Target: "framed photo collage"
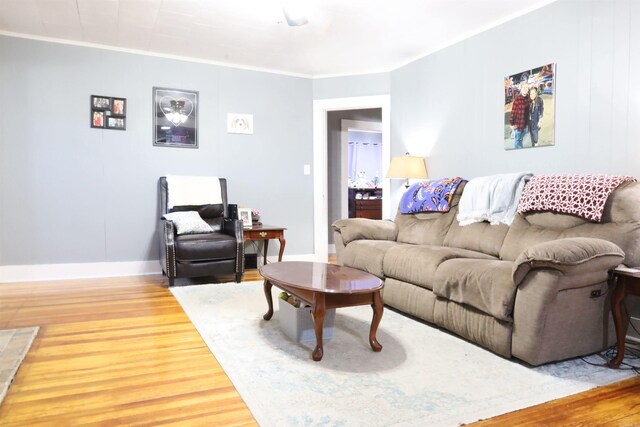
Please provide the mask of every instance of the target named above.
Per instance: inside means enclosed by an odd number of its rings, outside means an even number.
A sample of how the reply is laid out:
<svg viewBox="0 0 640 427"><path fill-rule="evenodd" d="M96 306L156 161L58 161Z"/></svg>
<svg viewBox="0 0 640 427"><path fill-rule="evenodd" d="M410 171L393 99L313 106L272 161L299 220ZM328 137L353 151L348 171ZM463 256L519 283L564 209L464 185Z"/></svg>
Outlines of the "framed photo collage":
<svg viewBox="0 0 640 427"><path fill-rule="evenodd" d="M95 95L91 95L90 116L90 124L92 128L98 128L116 130L126 130L126 98L111 97Z"/></svg>

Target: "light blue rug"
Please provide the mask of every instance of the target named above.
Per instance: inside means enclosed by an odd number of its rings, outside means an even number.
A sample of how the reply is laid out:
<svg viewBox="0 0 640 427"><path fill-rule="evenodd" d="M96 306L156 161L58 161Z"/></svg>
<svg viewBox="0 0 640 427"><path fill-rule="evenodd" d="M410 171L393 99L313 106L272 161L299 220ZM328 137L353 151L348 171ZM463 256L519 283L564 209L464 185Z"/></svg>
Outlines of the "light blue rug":
<svg viewBox="0 0 640 427"><path fill-rule="evenodd" d="M372 312L369 306L337 309L333 339L324 343L324 358L319 362L312 361L309 354L315 345L293 342L280 330L278 310L269 322L261 319L267 308L261 281L239 284L219 284L176 287L171 290L233 383L261 426L453 426L499 415L631 377L630 372L592 366L578 359L539 367L533 369L503 358L449 334L386 309L377 334L378 340L384 347L381 353L372 352L367 341ZM273 287L274 306L277 311L279 290ZM593 355L591 362L603 363L599 357Z"/></svg>

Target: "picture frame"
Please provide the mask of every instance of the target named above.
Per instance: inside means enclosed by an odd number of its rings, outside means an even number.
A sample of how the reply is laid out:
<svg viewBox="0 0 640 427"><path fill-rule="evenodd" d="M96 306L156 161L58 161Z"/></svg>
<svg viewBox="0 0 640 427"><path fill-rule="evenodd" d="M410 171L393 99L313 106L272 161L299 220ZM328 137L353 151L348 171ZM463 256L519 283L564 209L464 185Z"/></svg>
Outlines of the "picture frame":
<svg viewBox="0 0 640 427"><path fill-rule="evenodd" d="M503 144L505 150L517 150L525 148L550 147L555 146L555 121L556 63L548 63L508 75L504 79L504 131Z"/></svg>
<svg viewBox="0 0 640 427"><path fill-rule="evenodd" d="M93 128L105 128L105 113L104 111L96 110L92 110L91 112L90 125Z"/></svg>
<svg viewBox="0 0 640 427"><path fill-rule="evenodd" d="M112 107L111 111L112 115L120 117L125 117L126 115L126 98L114 98L116 97L112 98Z"/></svg>
<svg viewBox="0 0 640 427"><path fill-rule="evenodd" d="M249 135L253 134L253 114L249 114L227 113L227 133L243 134L247 134Z"/></svg>
<svg viewBox="0 0 640 427"><path fill-rule="evenodd" d="M126 98L118 97L111 97L99 95L90 95L90 128L96 128L114 130L126 130Z"/></svg>
<svg viewBox="0 0 640 427"><path fill-rule="evenodd" d="M126 118L124 117L119 117L107 116L105 124L107 129L122 130L126 130Z"/></svg>
<svg viewBox="0 0 640 427"><path fill-rule="evenodd" d="M199 91L153 87L152 99L153 105L153 146L164 147L198 148L198 127Z"/></svg>
<svg viewBox="0 0 640 427"><path fill-rule="evenodd" d="M238 208L238 219L242 220L243 228L252 228L252 212L250 208Z"/></svg>
<svg viewBox="0 0 640 427"><path fill-rule="evenodd" d="M91 109L94 110L100 110L102 111L111 109L111 97L95 95L91 95Z"/></svg>

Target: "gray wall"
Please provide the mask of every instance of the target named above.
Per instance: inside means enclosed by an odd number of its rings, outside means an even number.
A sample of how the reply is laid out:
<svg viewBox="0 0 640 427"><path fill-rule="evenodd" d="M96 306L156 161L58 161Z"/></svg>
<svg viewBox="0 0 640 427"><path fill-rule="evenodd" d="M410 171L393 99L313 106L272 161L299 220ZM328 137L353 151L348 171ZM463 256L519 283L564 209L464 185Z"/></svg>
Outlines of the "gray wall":
<svg viewBox="0 0 640 427"><path fill-rule="evenodd" d="M329 244L333 244L334 242L331 224L336 220L342 217L341 211L342 207L341 192L341 119L377 122L381 122L382 118L382 110L378 108L371 109L335 111L327 112L328 158L328 210Z"/></svg>
<svg viewBox="0 0 640 427"><path fill-rule="evenodd" d="M170 174L214 175L228 178L229 201L260 209L264 222L287 227L287 254L309 254L313 252L313 209L312 176L303 176L303 164L312 164L312 81L307 79L81 47L4 37L0 37L0 179L0 265L154 260L158 258L158 243L155 231L157 216L157 181L159 176ZM199 149L152 147L152 86L199 90ZM91 129L89 125L89 98L91 94L127 97L127 131ZM254 113L255 135L226 134L227 112Z"/></svg>
<svg viewBox="0 0 640 427"><path fill-rule="evenodd" d="M537 173L566 172L584 172L640 175L640 144L637 137L640 133L640 80L632 70L640 70L640 2L627 0L605 1L562 0L421 59L391 73L391 95L392 157L407 150L416 155L426 155L430 176L437 177L460 175L467 178L496 173L527 170ZM556 146L507 151L503 150L503 78L509 74L551 62L557 63ZM398 203L400 192L396 190L394 205Z"/></svg>
<svg viewBox="0 0 640 427"><path fill-rule="evenodd" d="M371 74L350 76L313 79L313 99L326 99L335 98L354 97L378 95L388 94L390 91L390 73L377 73Z"/></svg>

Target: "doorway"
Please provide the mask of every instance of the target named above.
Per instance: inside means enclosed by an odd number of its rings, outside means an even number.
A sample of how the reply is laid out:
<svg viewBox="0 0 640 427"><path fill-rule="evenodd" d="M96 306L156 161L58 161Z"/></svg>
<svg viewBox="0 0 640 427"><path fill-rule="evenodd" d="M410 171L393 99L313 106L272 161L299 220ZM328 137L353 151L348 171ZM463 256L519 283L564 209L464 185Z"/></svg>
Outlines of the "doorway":
<svg viewBox="0 0 640 427"><path fill-rule="evenodd" d="M328 116L330 112L375 109L380 109L380 124L382 139L382 157L381 168L379 176L380 184L383 194L389 194L389 180L384 177L390 161L390 95L385 95L349 98L338 98L314 101L314 141L313 145L314 189L314 258L318 261L327 262L329 250L329 202L328 191L329 185L328 140ZM391 218L389 198L382 198L382 218ZM345 171L345 180L349 180L346 176L346 168L339 168ZM342 173L340 173L340 181L342 181ZM339 213L342 215L342 205ZM344 195L340 197L344 201Z"/></svg>

